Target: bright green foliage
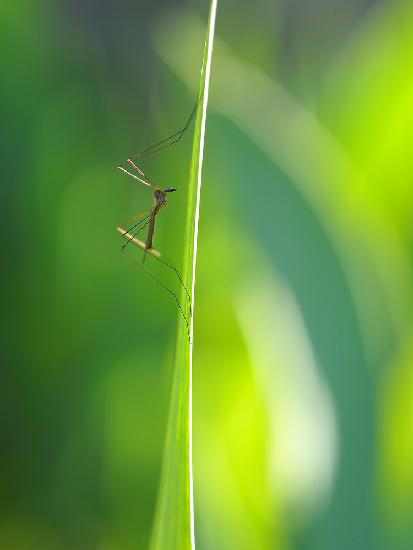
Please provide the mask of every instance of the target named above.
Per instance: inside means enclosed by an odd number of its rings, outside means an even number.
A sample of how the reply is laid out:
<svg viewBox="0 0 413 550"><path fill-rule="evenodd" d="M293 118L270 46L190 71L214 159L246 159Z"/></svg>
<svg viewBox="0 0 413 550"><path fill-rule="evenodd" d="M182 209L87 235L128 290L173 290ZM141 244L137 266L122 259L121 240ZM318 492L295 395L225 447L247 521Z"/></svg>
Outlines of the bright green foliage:
<svg viewBox="0 0 413 550"><path fill-rule="evenodd" d="M228 0L220 5L214 48L203 171L202 209L196 282L193 389L193 444L196 550L401 550L413 548L413 187L412 183L413 117L413 3L409 0L386 2L359 0L318 2L261 0L255 4ZM0 102L2 170L1 192L2 216L0 427L0 548L22 550L109 550L184 549L191 546L192 511L190 465L190 350L185 325L172 297L119 252L123 240L114 228L124 220L150 208L152 192L115 169L122 160L181 128L193 105L199 79L209 2L132 2L20 2L5 2L0 14ZM154 245L183 275L192 292L194 226L199 160L194 157L191 186L188 177L192 128L179 143L145 159L141 168L160 187L179 187L157 219ZM176 293L181 290L173 272L149 257L144 266ZM189 309L184 293L179 297L188 317ZM128 251L140 263L141 250Z"/></svg>

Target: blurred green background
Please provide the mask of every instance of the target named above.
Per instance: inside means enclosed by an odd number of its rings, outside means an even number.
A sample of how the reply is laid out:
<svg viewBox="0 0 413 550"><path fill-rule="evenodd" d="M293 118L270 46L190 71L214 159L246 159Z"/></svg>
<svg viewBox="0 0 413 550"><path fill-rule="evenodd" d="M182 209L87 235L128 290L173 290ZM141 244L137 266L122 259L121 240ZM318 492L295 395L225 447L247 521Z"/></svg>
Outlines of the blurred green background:
<svg viewBox="0 0 413 550"><path fill-rule="evenodd" d="M251 3L229 0L219 3L206 138L195 314L194 405L195 524L197 545L200 550L311 549L413 549L413 394L412 287L413 5L410 0L261 0ZM151 193L116 170L119 161L179 129L190 113L196 93L208 6L203 2L18 1L4 4L0 13L0 71L2 276L0 406L0 548L5 550L146 549L155 510L169 402L176 323L181 322L172 299L122 255L116 225L151 206ZM149 158L142 168L164 186L181 186L160 216L154 245L180 267L191 140L189 134L179 145ZM173 287L175 280L163 271L161 275Z"/></svg>

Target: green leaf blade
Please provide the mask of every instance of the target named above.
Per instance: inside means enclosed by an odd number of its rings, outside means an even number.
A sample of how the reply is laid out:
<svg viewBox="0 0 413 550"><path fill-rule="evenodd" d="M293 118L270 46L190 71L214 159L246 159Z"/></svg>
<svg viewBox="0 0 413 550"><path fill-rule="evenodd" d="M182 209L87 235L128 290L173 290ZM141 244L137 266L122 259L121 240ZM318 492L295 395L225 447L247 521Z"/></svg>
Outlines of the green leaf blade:
<svg viewBox="0 0 413 550"><path fill-rule="evenodd" d="M189 327L189 336L185 322L180 318L177 336L173 384L160 490L150 550L163 550L168 549L191 550L195 549L192 462L192 362L194 301L198 229L200 207L201 179L208 93L215 23L217 0L211 0L210 14L206 35L198 98L198 107L195 122L191 164L188 188L187 217L184 247L185 252L183 270L183 283L190 291L192 304L188 303L185 292L181 292L181 302L187 304L186 311Z"/></svg>

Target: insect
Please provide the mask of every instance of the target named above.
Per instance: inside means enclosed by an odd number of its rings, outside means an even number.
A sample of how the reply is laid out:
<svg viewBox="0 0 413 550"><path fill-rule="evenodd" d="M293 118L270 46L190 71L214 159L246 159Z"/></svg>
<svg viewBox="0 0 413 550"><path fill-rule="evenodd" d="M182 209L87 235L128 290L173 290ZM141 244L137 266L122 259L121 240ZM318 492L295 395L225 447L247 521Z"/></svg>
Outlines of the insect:
<svg viewBox="0 0 413 550"><path fill-rule="evenodd" d="M146 257L149 254L157 260L168 267L175 273L188 298L190 305L191 301L191 297L177 269L169 262L165 259L161 258L161 254L153 246L153 242L156 220L160 210L168 205L167 196L170 193L176 192L178 188L167 187L162 189L160 186L154 184L136 164L142 159L163 149L178 143L186 131L189 127L198 107L198 101L196 101L193 109L184 127L167 138L148 148L128 158L126 162L118 166L118 169L125 173L136 181L154 190L153 195L154 200L153 207L149 210L141 213L128 220L116 228L126 241L120 251L125 252L126 247L131 243L138 247L144 251L142 264L139 263L126 253L130 260L174 297L186 325L189 338L189 325L188 320L179 301L177 294L151 273L143 267ZM142 241L136 237L144 229L149 226L145 242ZM127 229L124 229L123 225L129 225L134 224Z"/></svg>

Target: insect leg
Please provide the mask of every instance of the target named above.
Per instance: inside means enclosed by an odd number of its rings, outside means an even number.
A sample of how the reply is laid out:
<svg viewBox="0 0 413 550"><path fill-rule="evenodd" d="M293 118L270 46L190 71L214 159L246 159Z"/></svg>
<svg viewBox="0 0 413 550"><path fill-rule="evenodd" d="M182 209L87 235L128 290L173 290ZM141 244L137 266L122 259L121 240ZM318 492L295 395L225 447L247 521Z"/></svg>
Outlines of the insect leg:
<svg viewBox="0 0 413 550"><path fill-rule="evenodd" d="M132 235L128 239L126 243L121 247L121 251L123 251L125 248L140 232L141 231L149 224L151 220L149 220L143 225L139 228L139 230ZM127 234L129 234L129 231L134 228L131 228L131 229L125 232L124 235ZM143 221L147 218L145 218L141 221Z"/></svg>
<svg viewBox="0 0 413 550"><path fill-rule="evenodd" d="M147 177L139 167L129 158L127 161L131 166L135 169L144 177L149 181L149 179Z"/></svg>
<svg viewBox="0 0 413 550"><path fill-rule="evenodd" d="M125 252L126 256L142 271L150 277L156 282L163 288L173 296L177 304L183 319L186 325L189 342L191 343L190 336L190 330L188 320L184 312L177 296L175 292L170 289L159 279L143 267L143 265L135 260Z"/></svg>
<svg viewBox="0 0 413 550"><path fill-rule="evenodd" d="M153 211L151 210L144 212L137 214L139 215L134 216L123 222L123 223L119 225L122 226L128 225L133 222L147 216L148 215ZM128 232L136 226L134 226L128 230L125 230L125 233Z"/></svg>
<svg viewBox="0 0 413 550"><path fill-rule="evenodd" d="M188 290L183 281L181 276L178 271L173 265L163 258L156 256L154 256L157 260L170 268L170 269L174 271L189 300L190 312L190 316L192 316L191 296Z"/></svg>
<svg viewBox="0 0 413 550"><path fill-rule="evenodd" d="M198 105L198 100L197 100L189 117L184 127L167 138L139 152L132 156L128 160L128 162L132 161L136 161L157 152L174 144L178 142L189 127L193 118L194 118Z"/></svg>
<svg viewBox="0 0 413 550"><path fill-rule="evenodd" d="M154 189L157 189L158 187L148 181L144 180L144 179L139 177L125 169L122 165L119 165L117 168L136 180L145 185Z"/></svg>

